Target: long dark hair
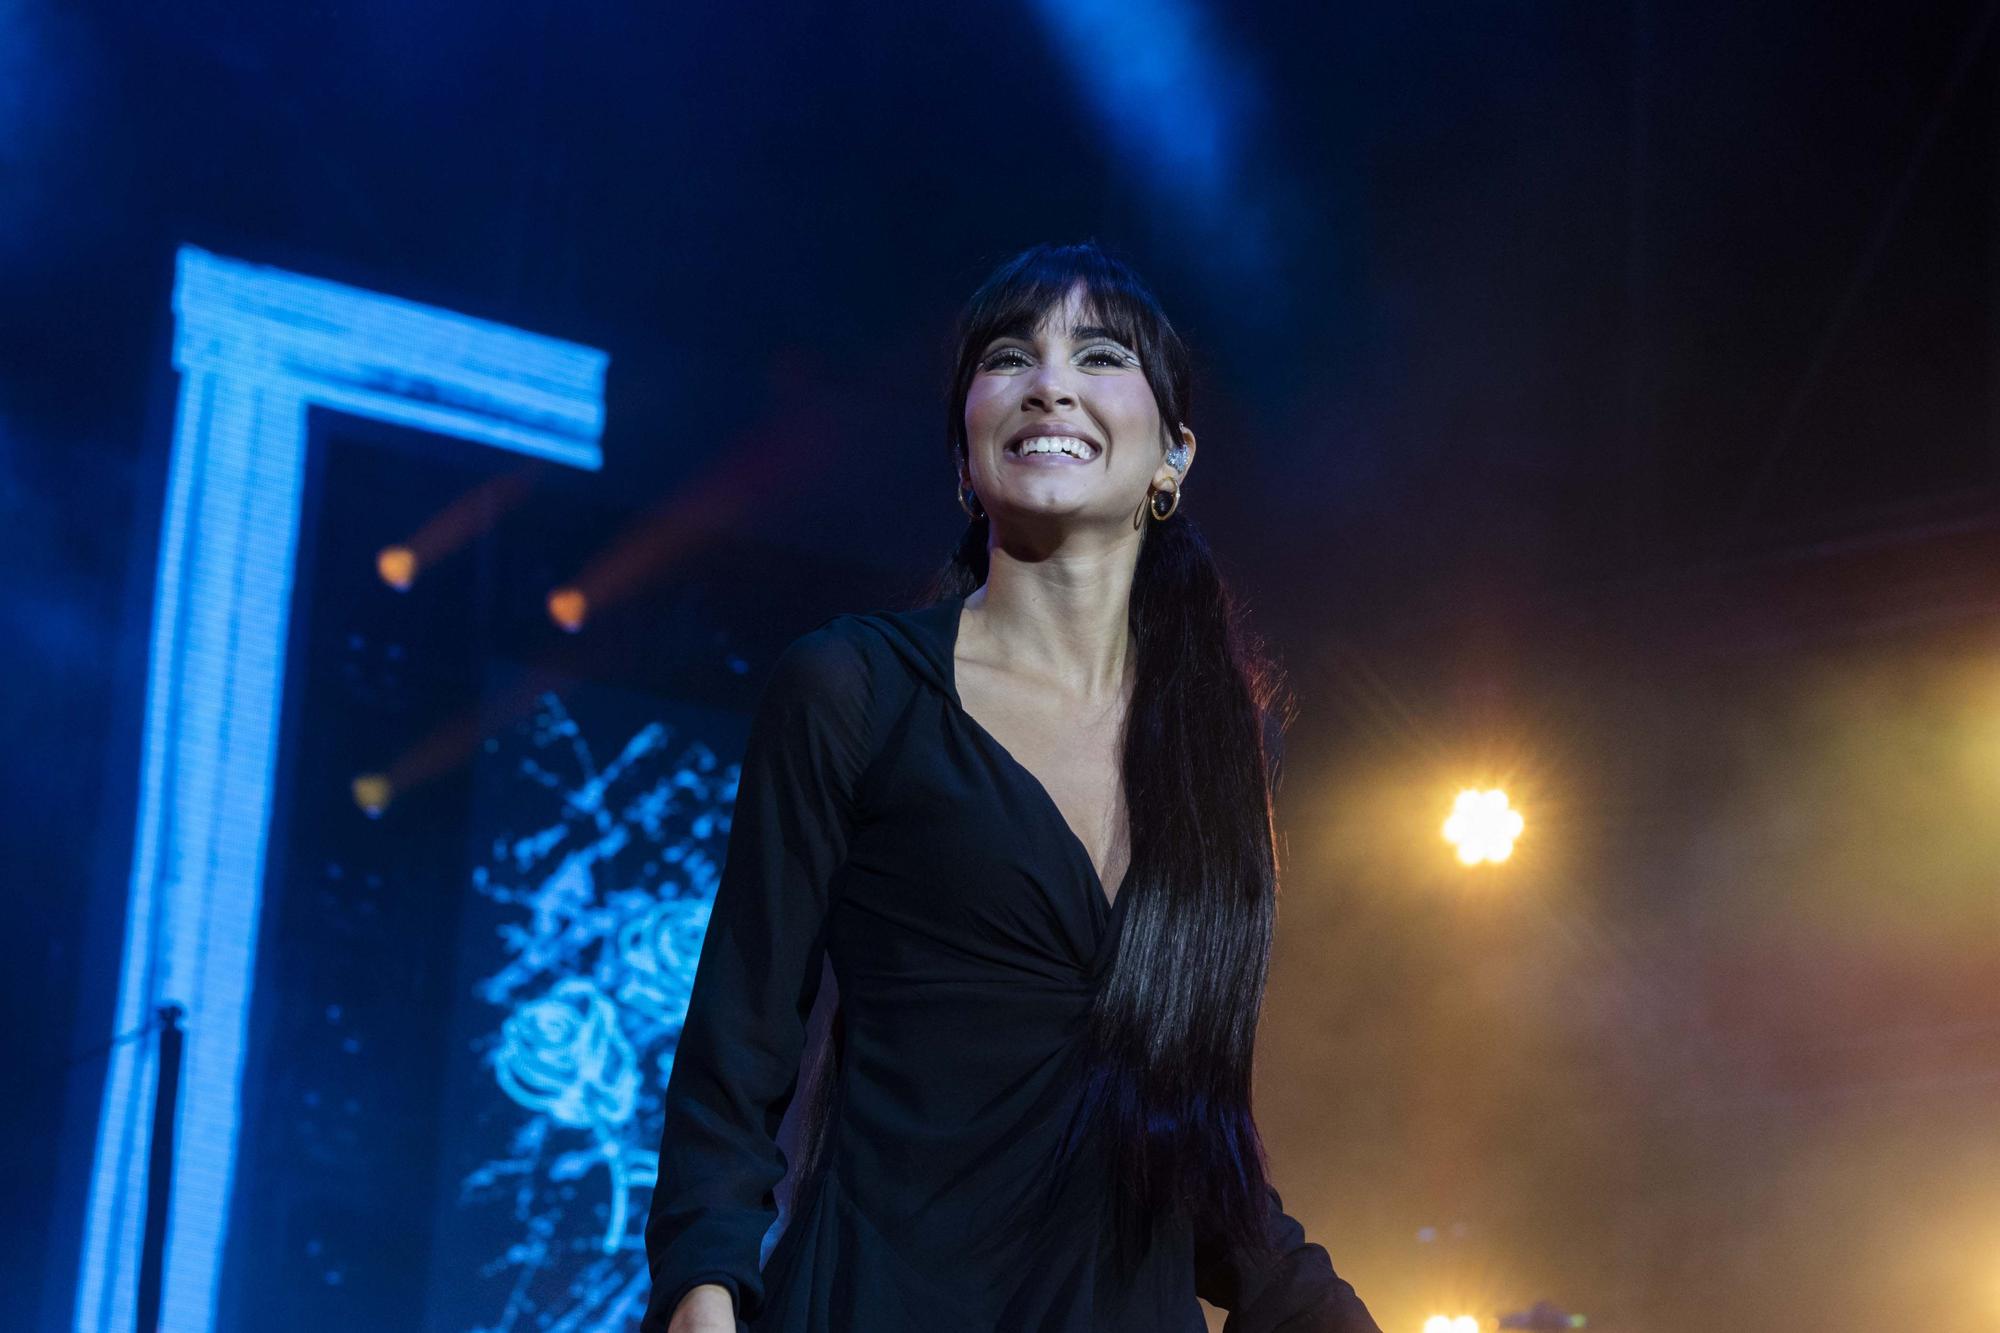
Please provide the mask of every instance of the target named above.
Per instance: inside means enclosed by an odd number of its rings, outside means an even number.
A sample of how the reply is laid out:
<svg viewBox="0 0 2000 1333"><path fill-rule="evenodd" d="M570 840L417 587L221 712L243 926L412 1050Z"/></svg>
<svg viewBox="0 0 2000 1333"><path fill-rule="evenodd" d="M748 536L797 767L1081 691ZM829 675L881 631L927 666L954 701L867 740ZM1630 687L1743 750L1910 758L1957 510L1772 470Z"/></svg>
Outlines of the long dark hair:
<svg viewBox="0 0 2000 1333"><path fill-rule="evenodd" d="M1092 1128L1106 1135L1122 1239L1133 1239L1164 1211L1180 1212L1229 1244L1263 1248L1267 1210L1265 1160L1252 1113L1252 1065L1276 908L1276 852L1271 809L1279 739L1289 718L1290 698L1193 519L1179 508L1163 523L1147 517L1130 597L1129 622L1138 668L1121 751L1132 848L1122 940L1091 1012L1084 1093L1066 1153ZM983 349L997 336L1026 336L1080 284L1095 320L1137 353L1159 408L1165 449L1190 417L1191 360L1186 346L1133 268L1094 243L1034 246L1002 264L978 289L961 316L947 410L947 437L957 466L966 464L965 402ZM926 591L926 601L969 594L987 579L989 522L974 519Z"/></svg>

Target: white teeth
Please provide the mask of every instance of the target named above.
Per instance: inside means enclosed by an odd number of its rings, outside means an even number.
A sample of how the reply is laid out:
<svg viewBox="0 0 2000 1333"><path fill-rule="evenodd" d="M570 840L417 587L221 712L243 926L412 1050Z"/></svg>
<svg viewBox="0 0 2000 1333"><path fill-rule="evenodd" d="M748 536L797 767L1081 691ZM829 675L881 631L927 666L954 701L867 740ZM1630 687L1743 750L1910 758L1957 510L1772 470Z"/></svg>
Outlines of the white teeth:
<svg viewBox="0 0 2000 1333"><path fill-rule="evenodd" d="M1018 452L1025 454L1062 453L1087 461L1090 456L1090 445L1075 437L1043 436L1024 439L1018 446Z"/></svg>

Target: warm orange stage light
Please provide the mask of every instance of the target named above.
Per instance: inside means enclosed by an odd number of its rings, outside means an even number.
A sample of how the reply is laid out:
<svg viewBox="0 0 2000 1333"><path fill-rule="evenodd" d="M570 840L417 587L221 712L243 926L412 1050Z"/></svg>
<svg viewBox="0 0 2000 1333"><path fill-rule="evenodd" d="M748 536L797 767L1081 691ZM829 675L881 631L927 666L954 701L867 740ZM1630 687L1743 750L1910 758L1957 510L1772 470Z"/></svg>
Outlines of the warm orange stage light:
<svg viewBox="0 0 2000 1333"><path fill-rule="evenodd" d="M1460 861L1468 866L1505 861L1511 856L1514 844L1523 831L1525 822L1521 813L1510 808L1507 793L1498 789L1481 790L1467 789L1459 793L1452 812L1443 825L1443 837L1456 846Z"/></svg>
<svg viewBox="0 0 2000 1333"><path fill-rule="evenodd" d="M579 632L588 617L588 600L583 592L572 586L551 591L547 600L548 613L553 621L564 630L571 633Z"/></svg>
<svg viewBox="0 0 2000 1333"><path fill-rule="evenodd" d="M413 584L418 570L418 562L414 552L408 546L392 545L382 549L375 558L378 575L384 583L400 592L408 591Z"/></svg>

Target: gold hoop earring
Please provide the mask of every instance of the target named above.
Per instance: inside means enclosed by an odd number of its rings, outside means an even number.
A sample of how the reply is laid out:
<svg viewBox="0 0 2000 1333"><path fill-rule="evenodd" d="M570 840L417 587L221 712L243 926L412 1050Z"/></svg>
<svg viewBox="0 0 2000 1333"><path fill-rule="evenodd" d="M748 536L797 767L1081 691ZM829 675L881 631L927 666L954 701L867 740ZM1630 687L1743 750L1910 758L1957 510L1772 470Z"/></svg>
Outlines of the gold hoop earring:
<svg viewBox="0 0 2000 1333"><path fill-rule="evenodd" d="M987 517L982 504L970 486L962 484L958 487L957 496L961 509L965 511L970 519L976 522ZM971 495L971 504L967 500L967 495Z"/></svg>
<svg viewBox="0 0 2000 1333"><path fill-rule="evenodd" d="M1155 488L1149 495L1148 509L1153 520L1164 521L1172 516L1178 507L1180 496L1180 488L1177 483L1165 492L1171 496L1171 500L1164 512L1160 509L1159 498L1162 492L1161 488Z"/></svg>

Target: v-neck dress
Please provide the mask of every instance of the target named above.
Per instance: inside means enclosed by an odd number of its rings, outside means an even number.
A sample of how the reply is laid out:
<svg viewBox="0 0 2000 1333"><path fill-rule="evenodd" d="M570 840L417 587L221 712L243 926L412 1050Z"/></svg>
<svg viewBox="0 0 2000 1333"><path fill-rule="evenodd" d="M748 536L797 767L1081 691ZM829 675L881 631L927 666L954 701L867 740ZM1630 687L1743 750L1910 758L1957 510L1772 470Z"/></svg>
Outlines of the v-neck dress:
<svg viewBox="0 0 2000 1333"><path fill-rule="evenodd" d="M1066 1171L1054 1170L1057 1146L1078 1104L1087 1015L1117 950L1127 895L1107 894L1085 848L1042 783L966 712L957 693L953 655L964 598L952 597L917 610L836 615L790 643L777 659L753 713L722 871L666 1093L660 1172L645 1231L653 1287L641 1333L664 1333L679 1299L697 1283L720 1283L735 1296L739 1330L778 1333L1199 1333L1206 1328L1197 1295L1229 1310L1228 1333L1380 1333L1363 1305L1271 1193L1273 1252L1248 1257L1215 1244L1196 1225L1162 1217L1135 1272L1112 1263L1107 1225L1112 1178L1101 1144L1087 1136ZM824 958L832 961L845 1029L823 1165L762 1266L759 1259L786 1163L775 1136L793 1093Z"/></svg>

